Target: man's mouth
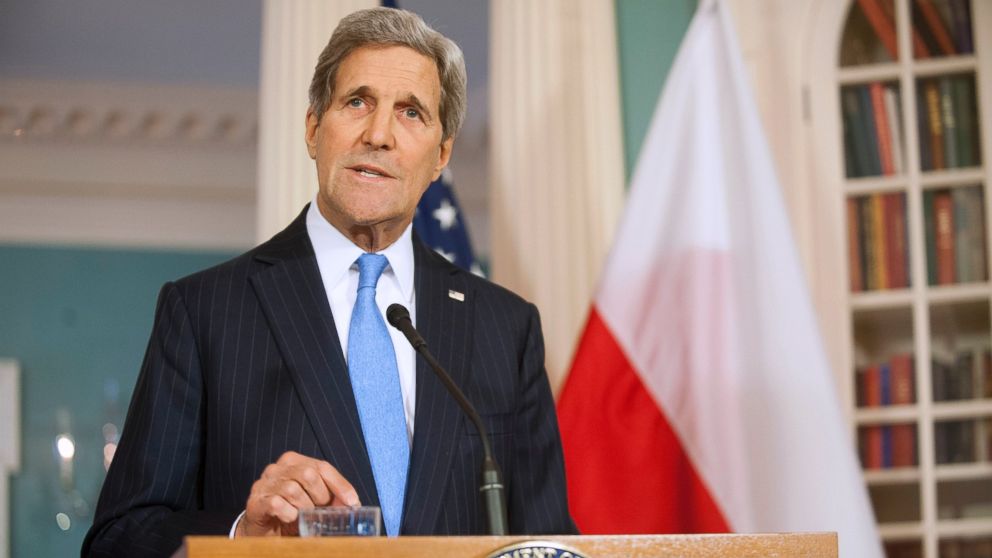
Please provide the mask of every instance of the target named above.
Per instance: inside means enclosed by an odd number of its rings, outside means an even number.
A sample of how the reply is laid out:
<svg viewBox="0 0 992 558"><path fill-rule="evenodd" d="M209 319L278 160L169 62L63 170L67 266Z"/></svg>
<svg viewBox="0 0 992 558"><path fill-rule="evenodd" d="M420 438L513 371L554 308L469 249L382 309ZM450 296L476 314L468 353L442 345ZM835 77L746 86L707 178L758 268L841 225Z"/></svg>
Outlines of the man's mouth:
<svg viewBox="0 0 992 558"><path fill-rule="evenodd" d="M349 168L364 177L373 178L392 178L394 177L383 169L372 165L357 165L349 167Z"/></svg>

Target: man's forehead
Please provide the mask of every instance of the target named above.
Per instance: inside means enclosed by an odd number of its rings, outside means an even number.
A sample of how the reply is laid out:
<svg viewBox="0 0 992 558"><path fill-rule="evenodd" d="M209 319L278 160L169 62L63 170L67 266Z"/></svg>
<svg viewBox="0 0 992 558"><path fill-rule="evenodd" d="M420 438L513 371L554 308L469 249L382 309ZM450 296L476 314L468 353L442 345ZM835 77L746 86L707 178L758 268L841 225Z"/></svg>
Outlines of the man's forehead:
<svg viewBox="0 0 992 558"><path fill-rule="evenodd" d="M428 100L427 96L437 101L440 95L440 77L434 60L409 47L398 45L365 45L352 50L342 61L335 77L334 90L337 96L360 88L367 93L386 93L385 89L389 89L388 93L397 93L401 96L413 95L424 101Z"/></svg>

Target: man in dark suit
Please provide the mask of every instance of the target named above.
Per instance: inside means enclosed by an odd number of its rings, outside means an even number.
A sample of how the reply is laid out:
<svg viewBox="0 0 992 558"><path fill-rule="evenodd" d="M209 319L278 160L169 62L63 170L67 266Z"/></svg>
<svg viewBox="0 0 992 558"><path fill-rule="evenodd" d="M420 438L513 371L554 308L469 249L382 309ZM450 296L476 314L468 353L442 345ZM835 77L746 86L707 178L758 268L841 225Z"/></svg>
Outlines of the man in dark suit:
<svg viewBox="0 0 992 558"><path fill-rule="evenodd" d="M444 387L396 330L386 327L379 312L392 302L404 302L436 357L479 410L504 473L510 533L575 533L568 511L561 448L551 392L543 366L543 340L536 308L512 293L460 269L425 247L410 230L419 197L446 165L465 111L465 72L460 49L408 12L383 8L354 13L343 20L317 62L306 124L306 146L316 165L320 187L315 199L293 223L266 243L228 262L162 287L152 334L118 449L103 488L92 527L81 550L84 556L171 555L186 534L295 535L298 509L329 505L381 505L389 534L484 534L486 521L478 490L482 451L480 439Z"/></svg>

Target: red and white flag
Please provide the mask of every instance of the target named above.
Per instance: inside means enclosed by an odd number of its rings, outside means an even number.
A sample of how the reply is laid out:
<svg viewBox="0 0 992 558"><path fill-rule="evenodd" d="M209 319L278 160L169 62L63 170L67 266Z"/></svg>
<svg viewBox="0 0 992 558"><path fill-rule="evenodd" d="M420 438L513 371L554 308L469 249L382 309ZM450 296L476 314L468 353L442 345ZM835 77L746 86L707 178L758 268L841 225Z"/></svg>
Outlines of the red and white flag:
<svg viewBox="0 0 992 558"><path fill-rule="evenodd" d="M626 208L558 407L573 516L583 533L806 532L838 531L841 557L881 558L881 545L850 435L843 418L755 104L750 93L727 6L720 0L703 0L692 22L666 82L633 177Z"/></svg>

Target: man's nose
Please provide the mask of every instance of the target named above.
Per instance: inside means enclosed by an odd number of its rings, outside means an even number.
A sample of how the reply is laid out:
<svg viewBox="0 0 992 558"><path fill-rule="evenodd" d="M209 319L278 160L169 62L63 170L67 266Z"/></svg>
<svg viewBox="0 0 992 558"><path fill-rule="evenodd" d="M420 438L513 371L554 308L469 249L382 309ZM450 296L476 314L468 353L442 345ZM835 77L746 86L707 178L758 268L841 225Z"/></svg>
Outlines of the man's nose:
<svg viewBox="0 0 992 558"><path fill-rule="evenodd" d="M392 127L394 124L392 111L377 107L373 112L369 114L363 136L363 142L372 149L392 149L394 145L394 136Z"/></svg>

